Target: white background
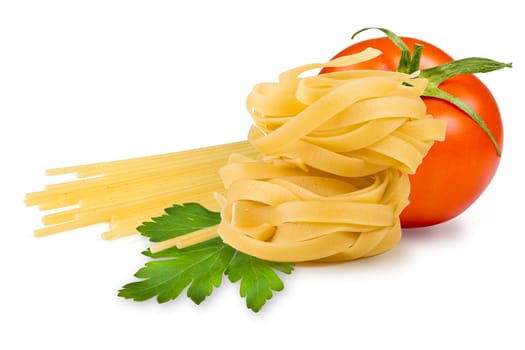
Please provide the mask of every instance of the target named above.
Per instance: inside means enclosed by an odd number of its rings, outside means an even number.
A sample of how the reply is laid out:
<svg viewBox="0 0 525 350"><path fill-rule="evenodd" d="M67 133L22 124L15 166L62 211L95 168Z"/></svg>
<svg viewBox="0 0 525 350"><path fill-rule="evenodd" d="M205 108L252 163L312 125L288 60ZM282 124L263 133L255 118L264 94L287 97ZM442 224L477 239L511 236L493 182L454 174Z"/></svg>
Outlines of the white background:
<svg viewBox="0 0 525 350"><path fill-rule="evenodd" d="M18 1L0 1L0 148L2 164L0 196L1 239L0 302L0 349L158 349L162 348L303 349L347 348L352 349L446 349L475 348L524 349L525 340L520 334L525 324L524 253L525 239L522 171L525 123L523 113L523 31L515 1L502 0L488 4L453 1L209 1ZM417 37L442 47L454 57L481 56L514 63L514 68L481 76L497 98L506 126L504 153L498 173L487 192L468 211L453 221L431 228L407 231L397 248L376 258L330 266L297 268L293 275L284 277L285 287L257 315L246 309L236 286L226 281L199 307L184 297L168 304L136 303L115 296L120 286L134 280L132 274L147 260L139 254L149 243L139 236L107 243L98 237L105 227L98 226L41 239L32 238L32 230L40 226L40 213L23 205L24 193L41 189L52 180L42 175L46 168L156 154L244 139L250 122L243 101L254 83L274 80L279 72L304 63L324 61L350 43L350 34L365 26L384 26L402 35Z"/></svg>

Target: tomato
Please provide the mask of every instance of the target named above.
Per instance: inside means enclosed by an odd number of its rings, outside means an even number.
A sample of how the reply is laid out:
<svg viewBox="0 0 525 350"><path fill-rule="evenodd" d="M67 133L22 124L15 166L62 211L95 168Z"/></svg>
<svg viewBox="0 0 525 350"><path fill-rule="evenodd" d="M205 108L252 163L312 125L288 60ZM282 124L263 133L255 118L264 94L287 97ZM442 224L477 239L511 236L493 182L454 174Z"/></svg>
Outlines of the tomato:
<svg viewBox="0 0 525 350"><path fill-rule="evenodd" d="M419 227L437 224L451 219L459 215L472 205L484 191L494 177L500 161L500 157L488 136L470 116L451 103L440 99L423 97L427 107L427 112L435 118L445 120L447 124L445 141L435 143L417 170L416 174L410 175L411 189L408 206L401 214L402 227ZM498 105L488 88L473 74L456 75L439 84L440 89L459 98L471 106L485 122L492 133L498 145L502 148L503 136L503 127ZM401 56L400 50L388 37L360 41L336 54L334 58L358 52L368 47L373 47L382 51L382 55L374 59L348 67L324 69L321 73L342 69L365 69L396 70ZM417 39L401 37L410 49L416 42L424 45L419 69L429 68L454 60L448 54L433 45Z"/></svg>

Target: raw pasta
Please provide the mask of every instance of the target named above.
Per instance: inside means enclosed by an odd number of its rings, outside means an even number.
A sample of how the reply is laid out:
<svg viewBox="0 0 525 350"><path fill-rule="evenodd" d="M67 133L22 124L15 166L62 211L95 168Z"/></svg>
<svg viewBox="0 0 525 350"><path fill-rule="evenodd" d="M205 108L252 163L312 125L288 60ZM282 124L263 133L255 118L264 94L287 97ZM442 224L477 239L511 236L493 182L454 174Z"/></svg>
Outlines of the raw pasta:
<svg viewBox="0 0 525 350"><path fill-rule="evenodd" d="M123 237L137 233L137 227L152 217L162 215L165 208L177 203L198 202L213 209L219 209L212 193L223 188L217 169L226 163L230 154L234 152L249 155L257 155L252 146L246 142L233 143L153 156L60 168L48 170L46 174L55 175L74 173L81 179L68 182L47 185L43 191L28 193L26 197L26 205L38 205L41 211L54 211L42 217L45 227L35 230L35 236L44 236L100 223L109 223L109 229L101 235L105 239L113 239Z"/></svg>
<svg viewBox="0 0 525 350"><path fill-rule="evenodd" d="M408 175L414 172L435 140L442 140L444 136L444 124L427 115L425 105L420 96L426 84L425 80L401 73L374 71L345 71L300 78L299 75L312 68L318 68L326 65L306 65L281 74L280 82L257 84L247 99L247 107L254 121L248 139L261 154L257 159L235 156L220 172L227 193L220 198L222 220L217 232L224 242L243 252L263 259L275 261L332 261L349 260L378 254L392 248L401 238L399 214L408 203L409 186ZM357 59L367 59L375 55L374 51L366 50L360 54L346 57L329 65L347 65Z"/></svg>
<svg viewBox="0 0 525 350"><path fill-rule="evenodd" d="M45 190L27 194L26 205L39 205L41 210L63 209L43 216L44 227L34 232L38 237L102 222L110 223L102 238L111 239L136 233L135 228L150 217L161 215L163 209L175 203L196 202L221 211L221 222L218 227L208 228L153 245L150 249L154 252L176 245L181 248L218 236L235 249L259 258L275 261L334 261L349 260L379 254L393 247L401 237L399 214L408 203L409 185L408 174L414 173L435 140L443 140L445 125L426 114L426 108L420 96L427 83L415 75L373 70L356 70L301 77L308 70L330 66L346 66L375 57L381 53L374 49L367 49L360 53L321 64L309 64L281 73L278 82L257 84L247 98L247 108L254 122L246 141L162 155L48 170L48 175L76 173L80 180L46 186Z"/></svg>

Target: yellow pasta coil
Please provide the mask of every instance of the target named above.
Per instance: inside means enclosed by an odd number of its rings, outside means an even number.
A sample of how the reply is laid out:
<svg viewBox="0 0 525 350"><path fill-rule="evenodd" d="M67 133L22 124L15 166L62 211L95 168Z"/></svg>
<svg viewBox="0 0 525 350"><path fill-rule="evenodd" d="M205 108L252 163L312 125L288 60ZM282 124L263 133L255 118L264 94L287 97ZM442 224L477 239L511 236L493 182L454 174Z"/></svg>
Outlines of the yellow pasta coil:
<svg viewBox="0 0 525 350"><path fill-rule="evenodd" d="M264 160L243 159L237 158L221 169L221 174L225 183L229 183L224 196L219 196L222 219L218 232L224 242L243 252L266 260L298 262L320 260L326 261L349 260L377 254L389 249L397 243L400 237L399 213L406 206L409 189L408 177L392 168L367 176L354 178L343 177L314 170L305 171L292 165L275 164ZM275 167L279 170L272 174L260 172L261 165Z"/></svg>
<svg viewBox="0 0 525 350"><path fill-rule="evenodd" d="M330 65L345 65L374 57L379 53L372 49L325 64L306 65L283 73L277 83L257 84L247 99L247 107L254 121L248 139L261 154L256 159L240 156L232 156L228 164L221 169L220 173L226 192L217 196L221 209L222 220L218 232L223 241L240 251L263 259L275 261L336 261L356 259L381 253L395 246L401 236L399 214L408 203L409 185L408 174L414 173L435 140L443 140L445 124L426 114L426 106L420 97L426 85L425 80L397 72L367 71L362 70L339 72L300 78L305 71Z"/></svg>

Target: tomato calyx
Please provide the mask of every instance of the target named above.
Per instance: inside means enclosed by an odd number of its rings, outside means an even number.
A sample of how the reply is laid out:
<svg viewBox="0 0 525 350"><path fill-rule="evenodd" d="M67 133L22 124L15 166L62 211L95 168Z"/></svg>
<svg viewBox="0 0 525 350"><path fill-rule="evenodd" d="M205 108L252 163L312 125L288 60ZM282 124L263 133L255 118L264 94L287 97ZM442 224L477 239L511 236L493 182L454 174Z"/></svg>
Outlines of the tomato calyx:
<svg viewBox="0 0 525 350"><path fill-rule="evenodd" d="M422 95L428 97L444 100L456 106L468 115L487 135L490 139L498 156L501 156L501 149L496 140L493 134L484 121L472 107L462 100L440 89L439 85L446 80L457 75L466 74L484 73L506 68L511 68L513 63L504 63L485 58L475 57L466 58L453 61L419 71L419 69L420 61L424 45L415 43L412 54L410 49L402 39L390 30L384 28L374 27L367 27L356 32L352 35L352 39L361 32L373 29L380 30L400 49L401 55L396 71L409 74L420 71L418 76L428 80L428 84Z"/></svg>

